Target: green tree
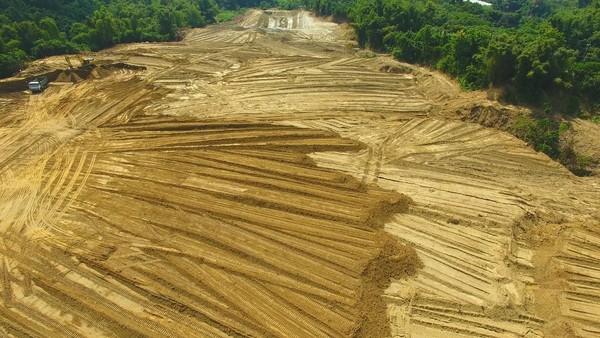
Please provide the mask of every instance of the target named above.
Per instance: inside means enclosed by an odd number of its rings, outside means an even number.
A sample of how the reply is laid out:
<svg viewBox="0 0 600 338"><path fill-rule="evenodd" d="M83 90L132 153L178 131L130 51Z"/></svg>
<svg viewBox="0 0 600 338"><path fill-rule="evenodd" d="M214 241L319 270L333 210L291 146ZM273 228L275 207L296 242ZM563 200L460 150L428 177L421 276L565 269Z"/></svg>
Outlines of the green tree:
<svg viewBox="0 0 600 338"><path fill-rule="evenodd" d="M206 24L204 16L202 14L199 9L190 5L189 5L185 7L183 11L185 16L185 21L187 25L193 28L197 27L201 27L205 25Z"/></svg>
<svg viewBox="0 0 600 338"><path fill-rule="evenodd" d="M492 37L485 51L485 60L487 71L487 75L493 84L498 84L506 82L514 76L515 72L515 66L517 59L515 52L516 39L515 35L503 32Z"/></svg>
<svg viewBox="0 0 600 338"><path fill-rule="evenodd" d="M94 11L91 21L93 28L90 33L90 44L94 50L109 47L113 45L118 41L117 36L115 21L112 15L105 9Z"/></svg>
<svg viewBox="0 0 600 338"><path fill-rule="evenodd" d="M39 58L53 55L68 54L78 53L79 49L72 43L65 40L53 39L51 40L40 40L36 41L33 47L31 52L33 56Z"/></svg>
<svg viewBox="0 0 600 338"><path fill-rule="evenodd" d="M445 57L436 65L438 68L459 78L462 86L469 89L483 88L489 81L485 67L485 60L482 54L489 43L491 36L488 30L483 27L477 27L459 31L454 34L447 45L447 52Z"/></svg>
<svg viewBox="0 0 600 338"><path fill-rule="evenodd" d="M566 48L564 35L547 23L543 23L536 26L531 30L527 28L526 34L530 34L521 42L523 46L517 58L516 71L514 79L517 90L523 93L526 100L535 101L540 100L540 93L554 89L567 89L571 87L571 75L569 71L575 59L576 53L572 50Z"/></svg>
<svg viewBox="0 0 600 338"><path fill-rule="evenodd" d="M25 52L29 52L33 46L35 42L43 37L42 31L39 28L34 22L30 21L24 21L22 22L14 23L13 26L17 34L18 39L21 43L22 48Z"/></svg>
<svg viewBox="0 0 600 338"><path fill-rule="evenodd" d="M217 4L214 0L196 0L197 2L197 6L199 9L203 17L205 22L212 23L216 22L215 19L217 15L221 10L220 10L218 5Z"/></svg>
<svg viewBox="0 0 600 338"><path fill-rule="evenodd" d="M543 152L553 158L557 158L560 154L559 143L559 136L558 125L549 119L546 118L537 120L527 117L520 117L515 123L513 130L516 136L524 140L533 146L535 150Z"/></svg>
<svg viewBox="0 0 600 338"><path fill-rule="evenodd" d="M177 18L175 11L170 7L160 6L155 13L155 17L157 21L158 25L158 33L165 36L168 39L173 39L175 38L178 25Z"/></svg>
<svg viewBox="0 0 600 338"><path fill-rule="evenodd" d="M44 17L39 23L39 27L41 30L42 35L44 39L48 40L52 40L54 39L58 40L62 39L61 32L60 32L56 23L55 20L49 17Z"/></svg>
<svg viewBox="0 0 600 338"><path fill-rule="evenodd" d="M26 54L23 50L17 49L0 55L0 76L5 77L10 76L17 72L25 66L25 61L28 59Z"/></svg>

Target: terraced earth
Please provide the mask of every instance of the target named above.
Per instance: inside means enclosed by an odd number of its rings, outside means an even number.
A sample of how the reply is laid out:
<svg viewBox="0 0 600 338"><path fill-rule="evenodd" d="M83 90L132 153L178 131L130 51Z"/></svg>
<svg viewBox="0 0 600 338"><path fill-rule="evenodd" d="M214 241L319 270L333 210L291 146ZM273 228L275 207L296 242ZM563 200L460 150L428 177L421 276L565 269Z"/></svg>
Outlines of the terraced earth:
<svg viewBox="0 0 600 338"><path fill-rule="evenodd" d="M579 178L506 133L471 123L458 122L454 107L465 102L487 104L479 93L461 93L453 82L435 73L398 63L385 56L369 58L354 50L346 28L301 12L249 11L235 22L191 31L178 43L122 45L94 56L102 63L128 66L98 68L76 83L56 81L40 96L17 92L0 94L0 219L2 268L0 330L4 336L135 337L320 337L594 337L600 335L600 183L597 178ZM29 72L67 68L58 56L37 63Z"/></svg>

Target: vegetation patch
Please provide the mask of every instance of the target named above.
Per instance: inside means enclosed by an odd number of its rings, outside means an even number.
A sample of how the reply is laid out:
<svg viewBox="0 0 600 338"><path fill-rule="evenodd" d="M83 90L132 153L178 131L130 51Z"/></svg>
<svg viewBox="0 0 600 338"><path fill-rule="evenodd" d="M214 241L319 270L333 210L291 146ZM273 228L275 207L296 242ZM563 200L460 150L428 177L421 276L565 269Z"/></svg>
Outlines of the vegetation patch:
<svg viewBox="0 0 600 338"><path fill-rule="evenodd" d="M243 10L226 10L219 12L215 17L215 21L218 22L227 22L232 20L236 17L244 12Z"/></svg>
<svg viewBox="0 0 600 338"><path fill-rule="evenodd" d="M591 157L578 154L575 150L573 136L569 124L565 122L559 123L547 118L536 119L522 114L515 122L511 131L516 136L525 141L529 144L537 151L543 152L552 158L558 161L575 174L579 176L591 175L591 166L595 165L596 161Z"/></svg>
<svg viewBox="0 0 600 338"><path fill-rule="evenodd" d="M121 43L170 41L180 39L182 30L189 28L202 27L211 23L228 21L241 13L240 9L259 6L260 2L255 0L165 0L157 1L135 0L49 0L37 1L15 0L0 0L0 78L12 76L25 67L26 63L34 59L53 55L70 54L86 51L95 51ZM299 1L288 0L284 6L299 6ZM276 1L263 1L268 7L277 5Z"/></svg>
<svg viewBox="0 0 600 338"><path fill-rule="evenodd" d="M337 18L349 19L356 32L360 46L390 53L399 60L433 67L454 76L465 89L484 89L492 87L503 89L502 99L515 103L524 103L541 107L549 104L553 111L572 114L597 111L600 106L600 41L597 34L600 30L600 0L563 1L549 0L530 1L526 0L491 0L491 6L482 6L468 1L386 0L307 0L307 7L323 15L332 15Z"/></svg>
<svg viewBox="0 0 600 338"><path fill-rule="evenodd" d="M366 51L368 52L358 52L356 55L360 58L374 58L378 55L377 54L371 51Z"/></svg>

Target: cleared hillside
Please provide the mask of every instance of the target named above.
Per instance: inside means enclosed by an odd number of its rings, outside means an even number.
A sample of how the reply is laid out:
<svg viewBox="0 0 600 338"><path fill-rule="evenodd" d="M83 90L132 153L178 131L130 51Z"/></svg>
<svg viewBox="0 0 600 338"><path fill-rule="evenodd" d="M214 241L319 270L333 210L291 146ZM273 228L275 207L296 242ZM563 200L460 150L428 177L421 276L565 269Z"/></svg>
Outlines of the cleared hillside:
<svg viewBox="0 0 600 338"><path fill-rule="evenodd" d="M190 31L181 43L127 44L94 55L98 66L86 74L67 70L63 58L49 58L32 67L29 74L59 70L49 88L39 96L18 92L0 94L0 180L0 215L3 303L0 328L8 336L295 337L335 336L456 337L516 337L597 336L600 332L600 254L600 181L579 178L509 134L475 124L448 120L447 103L469 98L443 77L398 64L386 57L364 58L355 53L343 27L311 17L307 12L250 11L237 22Z"/></svg>

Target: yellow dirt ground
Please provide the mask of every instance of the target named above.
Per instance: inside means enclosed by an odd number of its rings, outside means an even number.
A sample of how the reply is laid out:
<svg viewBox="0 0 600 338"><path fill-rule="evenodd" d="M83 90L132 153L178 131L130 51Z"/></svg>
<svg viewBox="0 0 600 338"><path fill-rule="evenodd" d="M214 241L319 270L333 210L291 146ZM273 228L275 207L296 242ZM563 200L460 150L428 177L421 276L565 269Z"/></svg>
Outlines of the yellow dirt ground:
<svg viewBox="0 0 600 338"><path fill-rule="evenodd" d="M476 124L449 120L464 100L486 100L478 94L466 95L444 76L398 63L384 56L368 59L357 56L344 28L300 12L251 11L234 23L190 31L182 43L122 45L93 56L106 66L76 76L83 79L73 84L73 74L57 72L56 79L43 94L0 93L0 218L2 270L0 332L9 336L166 337L534 337L599 336L600 328L600 181L578 178L508 134ZM57 56L38 63L29 72L67 68L63 60ZM488 125L505 123L493 115L480 120L477 108L459 118ZM496 106L483 112L513 111Z"/></svg>

